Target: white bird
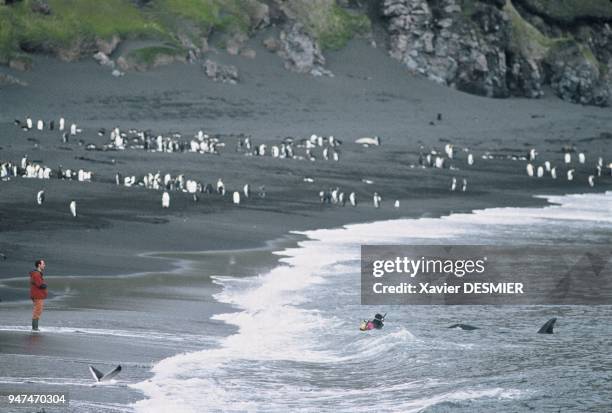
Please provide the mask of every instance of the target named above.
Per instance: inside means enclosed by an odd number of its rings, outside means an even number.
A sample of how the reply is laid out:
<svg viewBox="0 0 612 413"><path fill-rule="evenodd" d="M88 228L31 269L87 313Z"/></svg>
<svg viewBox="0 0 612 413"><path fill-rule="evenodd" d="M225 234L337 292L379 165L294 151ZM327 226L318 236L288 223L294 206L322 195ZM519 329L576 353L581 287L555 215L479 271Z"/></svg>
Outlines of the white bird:
<svg viewBox="0 0 612 413"><path fill-rule="evenodd" d="M591 174L588 178L588 182L590 186L590 187L594 187L594 176L592 175Z"/></svg>
<svg viewBox="0 0 612 413"><path fill-rule="evenodd" d="M37 203L38 205L42 205L44 201L45 197L44 190L40 190L37 194Z"/></svg>
<svg viewBox="0 0 612 413"><path fill-rule="evenodd" d="M73 199L73 201L71 201L69 206L70 210L71 213L73 217L76 217L77 215L76 207L76 203Z"/></svg>
<svg viewBox="0 0 612 413"><path fill-rule="evenodd" d="M74 124L71 124L70 130L70 134L74 136L77 132L77 128L76 124L72 123Z"/></svg>
<svg viewBox="0 0 612 413"><path fill-rule="evenodd" d="M533 177L534 175L534 168L532 164L530 163L528 163L526 167L526 169L528 176Z"/></svg>
<svg viewBox="0 0 612 413"><path fill-rule="evenodd" d="M537 177L540 178L544 176L544 168L542 166L538 166L537 171Z"/></svg>
<svg viewBox="0 0 612 413"><path fill-rule="evenodd" d="M162 196L162 208L169 208L170 202L170 196L168 192L164 192Z"/></svg>
<svg viewBox="0 0 612 413"><path fill-rule="evenodd" d="M59 121L59 130L62 131L64 130L65 126L65 120L62 116Z"/></svg>
<svg viewBox="0 0 612 413"><path fill-rule="evenodd" d="M250 188L249 184L245 184L243 188L243 191L245 198L249 198L250 194Z"/></svg>
<svg viewBox="0 0 612 413"><path fill-rule="evenodd" d="M396 200L394 204L394 205L395 208L399 208L400 206L400 201L398 200Z"/></svg>
<svg viewBox="0 0 612 413"><path fill-rule="evenodd" d="M567 177L568 181L572 181L574 176L574 169L571 169L567 171Z"/></svg>
<svg viewBox="0 0 612 413"><path fill-rule="evenodd" d="M585 162L585 154L581 152L581 154L580 152L578 156L579 162L580 164L584 164Z"/></svg>
<svg viewBox="0 0 612 413"><path fill-rule="evenodd" d="M551 177L554 179L556 179L557 178L556 167L553 167L550 172L551 173Z"/></svg>
<svg viewBox="0 0 612 413"><path fill-rule="evenodd" d="M32 119L28 117L26 120L26 124L28 129L32 129L33 125Z"/></svg>
<svg viewBox="0 0 612 413"><path fill-rule="evenodd" d="M602 167L603 167L603 159L602 157L598 157L597 166Z"/></svg>
<svg viewBox="0 0 612 413"><path fill-rule="evenodd" d="M549 161L545 161L544 166L547 172L550 172L551 170L551 165Z"/></svg>
<svg viewBox="0 0 612 413"><path fill-rule="evenodd" d="M473 165L474 163L474 157L472 153L468 154L468 156L467 161L468 165Z"/></svg>
<svg viewBox="0 0 612 413"><path fill-rule="evenodd" d="M42 131L44 127L44 122L42 120L38 120L37 123L37 129L40 131Z"/></svg>
<svg viewBox="0 0 612 413"><path fill-rule="evenodd" d="M357 202L356 200L356 196L355 192L351 192L349 195L349 201L350 203L353 207L356 206Z"/></svg>
<svg viewBox="0 0 612 413"><path fill-rule="evenodd" d="M337 162L338 160L339 162L339 153L336 151L334 151L333 154L333 160Z"/></svg>
<svg viewBox="0 0 612 413"><path fill-rule="evenodd" d="M451 187L451 191L455 191L456 189L457 181L455 177L452 178Z"/></svg>
<svg viewBox="0 0 612 413"><path fill-rule="evenodd" d="M571 154L569 153L565 153L564 158L565 163L567 164L571 163Z"/></svg>
<svg viewBox="0 0 612 413"><path fill-rule="evenodd" d="M240 193L238 191L234 191L233 194L233 203L237 205L241 204L240 203Z"/></svg>
<svg viewBox="0 0 612 413"><path fill-rule="evenodd" d="M467 188L467 179L463 178L462 185L462 192L466 192Z"/></svg>

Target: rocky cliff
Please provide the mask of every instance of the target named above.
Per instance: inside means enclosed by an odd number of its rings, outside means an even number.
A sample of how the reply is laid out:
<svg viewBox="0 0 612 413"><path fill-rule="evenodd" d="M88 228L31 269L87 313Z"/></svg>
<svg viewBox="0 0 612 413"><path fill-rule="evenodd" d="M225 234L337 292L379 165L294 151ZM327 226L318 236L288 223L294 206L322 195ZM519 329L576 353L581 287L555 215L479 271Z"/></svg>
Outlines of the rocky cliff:
<svg viewBox="0 0 612 413"><path fill-rule="evenodd" d="M59 0L0 0L0 62L22 70L30 68L30 53L50 53L68 61L91 56L120 74L119 70L141 70L175 61L207 61L203 71L212 78L228 79L216 73L232 72L232 80L239 75L208 60L207 51L214 48L252 58L256 52L245 46L247 40L262 29L272 26L278 27L277 34L264 40L264 46L284 59L286 69L314 75L333 75L325 66L325 51L342 47L355 35L369 36L388 47L390 56L400 61L414 73L434 81L466 92L492 97L522 96L536 98L544 94L548 87L562 99L583 104L606 106L612 104L612 2L605 0L169 0L81 0L70 2ZM117 46L131 39L155 41L159 44L116 52Z"/></svg>

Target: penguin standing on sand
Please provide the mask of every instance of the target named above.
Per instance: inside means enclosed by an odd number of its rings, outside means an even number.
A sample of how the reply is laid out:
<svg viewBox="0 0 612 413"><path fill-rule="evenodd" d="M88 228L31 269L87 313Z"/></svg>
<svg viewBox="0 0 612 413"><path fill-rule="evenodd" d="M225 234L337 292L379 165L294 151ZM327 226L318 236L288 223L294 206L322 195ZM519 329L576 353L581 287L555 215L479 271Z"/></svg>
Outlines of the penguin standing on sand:
<svg viewBox="0 0 612 413"><path fill-rule="evenodd" d="M462 192L466 192L467 188L467 179L463 178L462 183Z"/></svg>
<svg viewBox="0 0 612 413"><path fill-rule="evenodd" d="M220 177L217 182L217 192L222 195L225 195L225 187L223 182Z"/></svg>
<svg viewBox="0 0 612 413"><path fill-rule="evenodd" d="M373 203L375 208L379 208L381 204L382 199L380 195L376 192L373 195Z"/></svg>
<svg viewBox="0 0 612 413"><path fill-rule="evenodd" d="M76 203L74 200L70 202L69 208L71 213L73 217L75 217L77 216Z"/></svg>
<svg viewBox="0 0 612 413"><path fill-rule="evenodd" d="M451 191L455 191L456 190L457 182L456 178L454 177L452 177L452 180L450 189Z"/></svg>
<svg viewBox="0 0 612 413"><path fill-rule="evenodd" d="M467 158L467 162L470 166L474 164L474 158L472 153L469 153Z"/></svg>
<svg viewBox="0 0 612 413"><path fill-rule="evenodd" d="M594 179L594 175L589 175L588 178L588 182L590 187L594 187L595 184Z"/></svg>
<svg viewBox="0 0 612 413"><path fill-rule="evenodd" d="M45 195L44 190L40 190L37 194L37 203L38 205L42 205L43 204L45 199Z"/></svg>
<svg viewBox="0 0 612 413"><path fill-rule="evenodd" d="M530 163L528 163L526 167L526 170L529 177L533 177L534 175L534 168L532 164Z"/></svg>
<svg viewBox="0 0 612 413"><path fill-rule="evenodd" d="M65 120L62 116L59 120L59 129L60 131L64 131L65 127Z"/></svg>
<svg viewBox="0 0 612 413"><path fill-rule="evenodd" d="M355 192L351 192L349 195L349 201L351 205L351 206L355 207L357 205L356 196Z"/></svg>
<svg viewBox="0 0 612 413"><path fill-rule="evenodd" d="M235 205L239 205L240 203L240 193L238 191L234 191L233 194L233 202Z"/></svg>
<svg viewBox="0 0 612 413"><path fill-rule="evenodd" d="M169 208L170 202L170 196L168 192L164 192L162 196L162 208Z"/></svg>
<svg viewBox="0 0 612 413"><path fill-rule="evenodd" d="M245 198L249 198L250 194L250 188L249 184L245 184L243 188L243 191Z"/></svg>

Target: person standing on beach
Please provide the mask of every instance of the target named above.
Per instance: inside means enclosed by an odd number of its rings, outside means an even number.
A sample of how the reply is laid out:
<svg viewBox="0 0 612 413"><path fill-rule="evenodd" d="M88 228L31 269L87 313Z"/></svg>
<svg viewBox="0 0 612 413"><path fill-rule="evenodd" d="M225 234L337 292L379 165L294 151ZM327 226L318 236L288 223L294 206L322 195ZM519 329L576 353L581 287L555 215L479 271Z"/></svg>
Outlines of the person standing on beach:
<svg viewBox="0 0 612 413"><path fill-rule="evenodd" d="M32 331L39 331L38 322L43 310L44 300L48 297L47 285L43 277L43 273L46 266L45 260L40 259L35 262L36 269L30 272L30 295L33 302L32 323Z"/></svg>

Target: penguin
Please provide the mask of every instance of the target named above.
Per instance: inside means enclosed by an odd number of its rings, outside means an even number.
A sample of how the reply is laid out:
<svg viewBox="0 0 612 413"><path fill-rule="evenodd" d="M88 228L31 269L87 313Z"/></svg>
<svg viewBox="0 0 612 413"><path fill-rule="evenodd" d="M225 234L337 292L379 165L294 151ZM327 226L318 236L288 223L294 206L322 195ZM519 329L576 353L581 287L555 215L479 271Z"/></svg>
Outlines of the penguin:
<svg viewBox="0 0 612 413"><path fill-rule="evenodd" d="M445 152L447 155L449 159L453 159L454 150L453 145L452 145L449 143L445 145Z"/></svg>
<svg viewBox="0 0 612 413"><path fill-rule="evenodd" d="M571 169L567 171L567 179L568 181L572 181L574 176L574 169Z"/></svg>
<svg viewBox="0 0 612 413"><path fill-rule="evenodd" d="M59 131L64 131L65 127L65 120L62 116L59 120Z"/></svg>
<svg viewBox="0 0 612 413"><path fill-rule="evenodd" d="M31 118L29 116L26 120L26 125L28 130L32 129L33 125L33 122Z"/></svg>
<svg viewBox="0 0 612 413"><path fill-rule="evenodd" d="M470 166L474 164L474 157L472 153L469 153L468 155L467 162L469 166L470 164Z"/></svg>
<svg viewBox="0 0 612 413"><path fill-rule="evenodd" d="M550 172L551 170L551 163L549 161L545 161L544 165L546 172Z"/></svg>
<svg viewBox="0 0 612 413"><path fill-rule="evenodd" d="M349 201L351 205L351 206L355 207L357 204L356 196L355 192L351 192L349 195Z"/></svg>
<svg viewBox="0 0 612 413"><path fill-rule="evenodd" d="M544 175L544 168L542 166L538 166L537 171L537 176L538 178L542 178Z"/></svg>
<svg viewBox="0 0 612 413"><path fill-rule="evenodd" d="M339 161L339 152L337 151L333 151L333 160L337 162Z"/></svg>
<svg viewBox="0 0 612 413"><path fill-rule="evenodd" d="M571 154L569 153L565 153L564 158L564 162L567 164L571 163Z"/></svg>
<svg viewBox="0 0 612 413"><path fill-rule="evenodd" d="M235 205L239 205L240 203L240 193L238 191L234 191L236 192L233 192L233 202Z"/></svg>
<svg viewBox="0 0 612 413"><path fill-rule="evenodd" d="M456 178L454 177L452 177L452 180L450 189L451 191L455 191L456 190L457 182Z"/></svg>
<svg viewBox="0 0 612 413"><path fill-rule="evenodd" d="M42 205L43 204L45 199L45 195L44 190L40 190L37 194L37 203L38 205Z"/></svg>
<svg viewBox="0 0 612 413"><path fill-rule="evenodd" d="M534 161L536 159L537 153L535 149L533 148L531 149L530 149L528 157L529 161Z"/></svg>
<svg viewBox="0 0 612 413"><path fill-rule="evenodd" d="M533 177L534 175L534 168L532 164L530 163L528 163L526 167L526 169L528 176Z"/></svg>
<svg viewBox="0 0 612 413"><path fill-rule="evenodd" d="M170 204L170 197L169 193L165 191L162 196L162 208L169 208Z"/></svg>
<svg viewBox="0 0 612 413"><path fill-rule="evenodd" d="M584 164L586 159L585 158L585 154L581 152L580 154L579 152L578 159L580 164Z"/></svg>
<svg viewBox="0 0 612 413"><path fill-rule="evenodd" d="M217 182L217 193L223 195L225 195L225 189L223 181L222 181L220 177Z"/></svg>
<svg viewBox="0 0 612 413"><path fill-rule="evenodd" d="M70 130L70 135L75 136L77 132L77 125L73 123L72 125L71 123Z"/></svg>
<svg viewBox="0 0 612 413"><path fill-rule="evenodd" d="M557 177L556 167L552 167L550 173L552 178L554 179L558 178Z"/></svg>
<svg viewBox="0 0 612 413"><path fill-rule="evenodd" d="M594 187L595 183L594 181L594 177L593 175L589 175L588 180L589 185L590 187Z"/></svg>
<svg viewBox="0 0 612 413"><path fill-rule="evenodd" d="M245 198L249 198L250 196L250 188L249 184L245 184L243 188L243 191Z"/></svg>
<svg viewBox="0 0 612 413"><path fill-rule="evenodd" d="M381 203L382 198L381 197L376 191L373 195L373 203L375 208L379 208Z"/></svg>
<svg viewBox="0 0 612 413"><path fill-rule="evenodd" d="M75 217L77 216L76 203L74 200L70 202L69 207L71 213L73 217Z"/></svg>
<svg viewBox="0 0 612 413"><path fill-rule="evenodd" d="M399 200L395 200L394 207L395 208L399 208L400 206L400 202Z"/></svg>
<svg viewBox="0 0 612 413"><path fill-rule="evenodd" d="M43 120L38 120L37 123L37 130L42 131L43 131L44 127L44 124Z"/></svg>
<svg viewBox="0 0 612 413"><path fill-rule="evenodd" d="M462 192L466 192L467 188L467 179L465 178L463 178L462 183Z"/></svg>

